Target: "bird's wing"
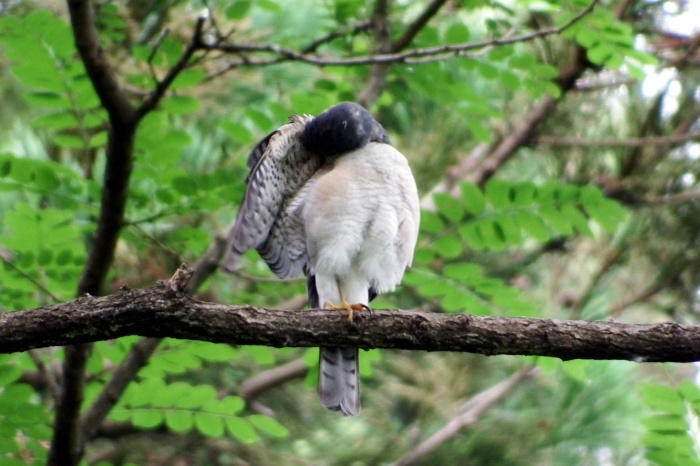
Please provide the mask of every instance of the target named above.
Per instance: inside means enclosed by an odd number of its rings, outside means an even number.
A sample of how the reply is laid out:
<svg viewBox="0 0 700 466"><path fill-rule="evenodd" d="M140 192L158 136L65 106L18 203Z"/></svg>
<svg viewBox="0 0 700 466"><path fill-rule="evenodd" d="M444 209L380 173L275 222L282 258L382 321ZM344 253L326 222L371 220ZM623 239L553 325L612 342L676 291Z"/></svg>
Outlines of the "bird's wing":
<svg viewBox="0 0 700 466"><path fill-rule="evenodd" d="M252 168L247 180L246 192L231 233L230 244L224 263L224 269L233 270L238 257L247 250L255 248L269 265L272 271L280 277L288 277L299 273L304 264L305 256L303 227L292 212L304 201L299 195L302 188L319 168L321 164L320 158L304 148L300 137L307 123L314 119L309 116L292 116L289 123L281 127L259 142L248 157L248 166Z"/></svg>

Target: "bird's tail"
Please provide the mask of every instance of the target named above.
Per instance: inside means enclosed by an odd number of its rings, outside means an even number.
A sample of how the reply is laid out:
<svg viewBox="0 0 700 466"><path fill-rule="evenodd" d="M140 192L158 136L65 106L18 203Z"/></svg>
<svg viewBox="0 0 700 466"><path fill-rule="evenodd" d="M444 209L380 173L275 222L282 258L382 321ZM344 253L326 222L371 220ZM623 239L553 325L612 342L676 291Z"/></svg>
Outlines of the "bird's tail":
<svg viewBox="0 0 700 466"><path fill-rule="evenodd" d="M358 415L360 411L359 376L359 352L357 348L326 347L320 348L319 363L319 373L318 392L320 401L326 408L347 416ZM310 308L320 308L318 289L317 291L315 276L307 272L307 290Z"/></svg>
<svg viewBox="0 0 700 466"><path fill-rule="evenodd" d="M320 349L319 364L319 375L318 392L321 403L330 410L338 412L346 416L354 416L359 414L361 408L360 404L359 379L359 352L357 348L335 347L324 347Z"/></svg>

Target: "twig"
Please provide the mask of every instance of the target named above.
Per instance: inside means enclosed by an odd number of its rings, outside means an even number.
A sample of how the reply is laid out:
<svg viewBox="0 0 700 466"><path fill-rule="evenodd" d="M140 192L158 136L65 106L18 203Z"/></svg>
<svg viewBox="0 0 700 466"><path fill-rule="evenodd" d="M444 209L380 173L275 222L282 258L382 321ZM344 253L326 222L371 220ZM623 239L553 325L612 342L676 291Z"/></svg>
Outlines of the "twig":
<svg viewBox="0 0 700 466"><path fill-rule="evenodd" d="M186 68L190 60L196 51L205 47L201 39L204 24L206 20L206 16L202 15L198 17L191 39L177 62L167 73L162 80L158 81L154 90L149 96L136 110L136 118L140 119L153 109L162 98L169 87L182 70Z"/></svg>
<svg viewBox="0 0 700 466"><path fill-rule="evenodd" d="M473 425L478 421L482 414L518 386L523 381L533 377L538 373L538 368L528 367L517 372L501 382L477 394L467 401L456 416L449 420L446 424L427 439L419 444L405 455L395 462L391 466L407 466L413 464L428 453L438 447L446 441L453 437L465 428Z"/></svg>
<svg viewBox="0 0 700 466"><path fill-rule="evenodd" d="M603 139L595 140L573 137L543 136L538 136L531 139L531 142L550 146L573 147L634 147L657 146L672 145L692 141L700 141L700 132L690 132L692 133L676 134L666 136L644 137L640 137L621 139Z"/></svg>
<svg viewBox="0 0 700 466"><path fill-rule="evenodd" d="M308 54L315 52L320 46L330 42L338 38L359 33L368 30L371 26L371 21L361 21L349 28L345 28L333 31L324 36L318 38L314 40L306 46L301 49L301 53Z"/></svg>
<svg viewBox="0 0 700 466"><path fill-rule="evenodd" d="M39 374L45 381L54 403L58 403L60 399L61 391L60 387L53 375L41 358L41 355L35 350L30 350L28 353L33 362L36 367Z"/></svg>
<svg viewBox="0 0 700 466"><path fill-rule="evenodd" d="M158 82L158 78L152 63L162 43L168 35L170 31L170 28L165 28L161 33L158 38L156 42L152 48L151 52L148 57L147 60L148 65L155 84L159 83Z"/></svg>
<svg viewBox="0 0 700 466"><path fill-rule="evenodd" d="M447 2L447 0L433 0L417 18L410 24L408 26L400 37L393 42L393 51L395 52L400 51L407 47L419 33Z"/></svg>
<svg viewBox="0 0 700 466"><path fill-rule="evenodd" d="M202 49L217 50L230 54L253 53L265 53L275 55L273 59L259 59L247 57L232 63L226 67L225 71L244 65L251 66L263 66L288 61L295 61L318 66L355 66L377 64L402 63L424 63L428 61L441 61L451 57L460 56L467 56L467 52L490 46L497 46L530 41L552 35L559 34L573 25L593 10L599 0L593 0L589 5L564 24L558 27L547 28L516 36L498 38L466 43L420 48L400 52L344 58L320 57L272 44L237 44L233 43L223 44L201 44Z"/></svg>
<svg viewBox="0 0 700 466"><path fill-rule="evenodd" d="M16 271L17 273L30 282L40 291L50 298L55 303L61 302L60 298L52 293L48 288L18 267L1 254L0 255L0 260L8 267Z"/></svg>

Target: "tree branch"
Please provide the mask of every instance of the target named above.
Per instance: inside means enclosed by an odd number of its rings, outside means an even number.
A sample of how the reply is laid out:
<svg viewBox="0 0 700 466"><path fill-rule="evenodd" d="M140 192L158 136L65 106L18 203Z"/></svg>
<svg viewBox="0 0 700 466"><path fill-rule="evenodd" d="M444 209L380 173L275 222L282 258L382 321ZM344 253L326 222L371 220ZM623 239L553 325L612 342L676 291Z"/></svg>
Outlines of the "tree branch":
<svg viewBox="0 0 700 466"><path fill-rule="evenodd" d="M700 326L686 326L670 322L650 325L523 318L483 317L464 314L441 314L379 310L358 318L350 325L341 313L319 310L296 312L258 308L246 305L228 306L198 301L173 288L171 280L145 290L127 290L105 297L81 297L70 302L0 315L0 353L8 353L49 346L91 342L131 335L181 338L239 345L261 345L277 347L311 347L336 345L353 347L468 352L488 355L507 354L549 356L564 359L617 359L644 362L692 362L700 359Z"/></svg>
<svg viewBox="0 0 700 466"><path fill-rule="evenodd" d="M187 66L194 53L203 46L201 38L203 27L206 20L206 16L198 16L192 36L184 51L176 63L161 80L156 83L156 87L149 96L136 111L136 118L140 119L153 109L163 97L165 93L175 79Z"/></svg>
<svg viewBox="0 0 700 466"><path fill-rule="evenodd" d="M393 51L391 39L390 23L389 18L389 0L376 0L375 7L373 12L371 21L374 40L373 53L376 54L388 53ZM375 63L371 65L368 79L364 87L358 94L355 101L368 109L381 93L385 85L387 75L389 70L390 64L380 63Z"/></svg>
<svg viewBox="0 0 700 466"><path fill-rule="evenodd" d="M689 132L691 133L674 134L666 136L648 137L637 137L622 139L607 139L595 140L573 137L540 136L530 139L533 143L553 146L572 147L639 147L672 145L692 141L700 141L700 132Z"/></svg>
<svg viewBox="0 0 700 466"><path fill-rule="evenodd" d="M135 111L109 63L99 41L92 4L87 0L67 0L76 47L94 88L109 116L110 127L106 151L106 163L100 210L96 232L91 242L87 260L78 284L78 294L98 294L101 290L102 283L113 260L116 244L122 224L126 203L129 180L133 163L132 155L136 125ZM91 348L85 344L66 347L63 368L63 385L54 421L53 435L48 463L52 465L76 465L80 457L78 437L79 410L82 403L85 378L85 367Z"/></svg>
<svg viewBox="0 0 700 466"><path fill-rule="evenodd" d="M400 51L407 47L419 33L447 2L447 0L433 0L417 18L407 27L399 38L395 40L392 47L395 52Z"/></svg>
<svg viewBox="0 0 700 466"><path fill-rule="evenodd" d="M451 419L440 429L424 441L419 444L390 466L409 466L457 434L465 428L474 425L479 419L482 414L525 380L529 379L537 374L538 368L528 367L517 372L495 385L475 395L468 400L457 415Z"/></svg>
<svg viewBox="0 0 700 466"><path fill-rule="evenodd" d="M258 59L247 57L228 66L226 71L243 65L262 66L288 61L295 61L318 66L353 66L377 64L402 63L423 63L431 61L441 61L456 56L467 56L468 52L486 47L504 45L531 41L538 38L559 34L570 27L593 10L599 0L593 0L589 5L564 24L558 27L546 28L516 36L491 39L473 42L412 49L407 51L345 58L321 57L272 44L261 45L228 43L202 44L201 48L208 50L216 50L231 54L252 53L262 53L274 55L269 59Z"/></svg>

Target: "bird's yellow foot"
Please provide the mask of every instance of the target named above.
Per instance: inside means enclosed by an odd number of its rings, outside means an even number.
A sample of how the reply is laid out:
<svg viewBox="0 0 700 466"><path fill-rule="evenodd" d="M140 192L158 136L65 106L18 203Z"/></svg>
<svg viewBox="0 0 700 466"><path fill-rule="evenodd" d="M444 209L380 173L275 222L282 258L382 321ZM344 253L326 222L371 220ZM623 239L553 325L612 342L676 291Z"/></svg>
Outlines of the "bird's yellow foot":
<svg viewBox="0 0 700 466"><path fill-rule="evenodd" d="M350 304L343 298L342 297L340 305L336 305L330 302L324 302L324 308L332 310L337 310L346 311L348 316L348 321L353 323L353 313L356 312L366 311L371 312L370 308L364 304Z"/></svg>

